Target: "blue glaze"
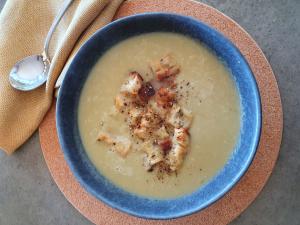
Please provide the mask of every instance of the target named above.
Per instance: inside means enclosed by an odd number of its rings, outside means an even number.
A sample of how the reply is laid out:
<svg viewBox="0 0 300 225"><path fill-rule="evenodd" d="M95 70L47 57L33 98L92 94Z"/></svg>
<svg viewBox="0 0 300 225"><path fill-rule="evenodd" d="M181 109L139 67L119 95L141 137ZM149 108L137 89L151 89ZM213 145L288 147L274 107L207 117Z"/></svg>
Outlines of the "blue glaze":
<svg viewBox="0 0 300 225"><path fill-rule="evenodd" d="M67 162L76 178L87 191L112 207L139 217L157 219L170 219L194 213L206 207L217 200L232 188L245 172L249 166L255 154L260 135L261 121L261 110L259 93L252 73L246 61L237 48L221 34L212 28L191 18L174 14L153 13L132 16L118 20L108 25L97 32L83 45L73 60L67 72L59 93L56 115L59 140ZM219 173L206 184L194 192L177 198L162 200L142 197L128 192L116 186L98 172L89 159L83 147L79 133L77 117L78 113L78 104L82 88L90 71L101 56L115 44L127 38L140 34L157 31L173 32L187 35L203 43L215 53L230 69L239 94L241 106L241 126L239 139L227 163Z"/></svg>

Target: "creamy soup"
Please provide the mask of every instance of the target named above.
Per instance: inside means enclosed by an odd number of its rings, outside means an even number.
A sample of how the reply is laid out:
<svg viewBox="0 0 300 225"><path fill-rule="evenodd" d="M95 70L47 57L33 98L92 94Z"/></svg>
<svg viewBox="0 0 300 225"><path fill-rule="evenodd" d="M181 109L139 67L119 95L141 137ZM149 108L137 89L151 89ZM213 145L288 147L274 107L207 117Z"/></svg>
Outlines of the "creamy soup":
<svg viewBox="0 0 300 225"><path fill-rule="evenodd" d="M121 42L110 49L101 57L92 70L83 88L79 104L79 129L83 144L90 159L98 170L113 183L127 191L143 196L159 198L171 198L190 193L211 179L224 166L236 144L240 126L240 115L239 100L234 83L228 70L213 53L200 43L182 35L170 33L156 32L130 38ZM126 157L121 157L116 151L111 151L109 146L105 143L97 141L97 137L103 128L115 134L130 138L130 133L122 115L117 114L114 107L114 98L119 92L122 84L130 71L137 71L145 76L144 79L151 79L152 75L148 65L151 61L169 53L173 54L180 66L181 71L176 78L180 92L183 97L180 103L192 112L193 120L189 130L190 136L189 147L183 163L179 170L158 180L157 173L146 171L142 164L145 153L134 149L128 153ZM139 141L136 145L142 145Z"/></svg>

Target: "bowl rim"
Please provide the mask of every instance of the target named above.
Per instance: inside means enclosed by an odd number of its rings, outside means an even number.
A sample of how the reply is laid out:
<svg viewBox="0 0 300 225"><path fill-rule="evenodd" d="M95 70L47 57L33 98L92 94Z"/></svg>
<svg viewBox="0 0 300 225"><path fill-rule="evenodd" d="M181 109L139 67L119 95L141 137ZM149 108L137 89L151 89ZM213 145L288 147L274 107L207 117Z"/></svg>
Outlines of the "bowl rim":
<svg viewBox="0 0 300 225"><path fill-rule="evenodd" d="M243 62L247 68L250 75L249 79L252 79L252 88L254 91L255 100L257 109L256 111L257 115L256 120L257 125L255 128L251 151L244 166L230 183L221 191L216 194L210 200L196 208L188 209L184 210L180 213L172 213L167 215L163 214L161 215L142 213L130 210L109 200L98 193L78 174L80 174L71 157L70 156L70 152L68 152L67 145L64 140L64 131L61 126L62 125L61 108L62 91L68 84L63 80L57 101L56 114L56 124L59 142L64 154L64 156L72 172L75 177L88 193L90 193L95 197L111 207L137 217L149 219L172 219L192 214L204 209L221 198L234 187L244 174L245 174L254 158L259 143L261 131L261 120L262 115L260 94L256 80L246 59L235 45L219 31L201 21L188 16L184 16L179 14L173 13L149 12L145 13L137 14L118 19L112 22L98 30L83 43L72 60L69 67L66 72L66 78L68 73L68 72L74 63L76 58L80 58L80 55L93 40L97 36L102 32L108 29L112 29L117 24L127 22L131 20L154 16L161 16L180 17L187 21L196 23L214 33L220 38L224 40ZM225 168L225 164L214 176L203 185L196 190L201 189L205 186ZM139 198L147 199L148 197L133 194ZM168 199L161 199L158 201L168 201ZM180 195L173 200L180 198ZM112 181L112 185L116 185ZM125 191L129 194L133 193ZM229 162L230 158L226 161ZM151 200L155 199L150 197ZM193 191L190 195L194 193ZM209 47L212 51L211 47ZM234 81L235 85L236 81Z"/></svg>

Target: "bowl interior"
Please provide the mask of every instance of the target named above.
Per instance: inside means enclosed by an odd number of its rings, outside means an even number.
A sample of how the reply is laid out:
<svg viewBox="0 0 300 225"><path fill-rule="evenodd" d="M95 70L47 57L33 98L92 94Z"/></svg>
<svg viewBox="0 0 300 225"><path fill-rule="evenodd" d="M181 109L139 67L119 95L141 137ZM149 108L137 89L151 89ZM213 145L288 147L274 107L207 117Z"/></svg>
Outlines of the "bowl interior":
<svg viewBox="0 0 300 225"><path fill-rule="evenodd" d="M260 136L261 118L260 98L254 77L247 63L237 48L227 39L215 30L204 24L191 18L173 14L151 13L132 16L116 21L101 29L88 40L81 48L73 60L67 72L60 90L56 114L59 140L66 159L72 171L83 187L90 193L112 207L139 217L158 219L170 219L190 214L204 208L224 195L240 178L245 172L253 159ZM222 170L206 184L191 194L172 199L160 200L138 196L127 192L116 186L98 172L89 159L82 145L77 122L78 104L82 88L89 73L99 58L110 48L115 44L127 38L137 35L157 31L173 32L187 35L209 47L227 66L230 70L238 91L241 107L241 125L239 138L231 156Z"/></svg>

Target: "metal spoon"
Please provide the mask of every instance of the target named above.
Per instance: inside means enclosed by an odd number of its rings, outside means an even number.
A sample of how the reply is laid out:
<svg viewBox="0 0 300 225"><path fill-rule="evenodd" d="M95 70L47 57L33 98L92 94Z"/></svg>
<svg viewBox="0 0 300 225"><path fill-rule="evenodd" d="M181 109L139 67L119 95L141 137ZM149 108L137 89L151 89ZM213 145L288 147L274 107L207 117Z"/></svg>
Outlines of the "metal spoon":
<svg viewBox="0 0 300 225"><path fill-rule="evenodd" d="M50 65L50 60L48 51L49 49L49 43L53 33L58 24L72 2L74 0L65 0L63 6L60 10L58 14L55 18L52 24L48 33L45 41L43 53L39 55L35 55L29 56L17 62L10 72L9 77L10 84L16 89L24 91L29 91L37 88L45 83L48 77L48 73Z"/></svg>

